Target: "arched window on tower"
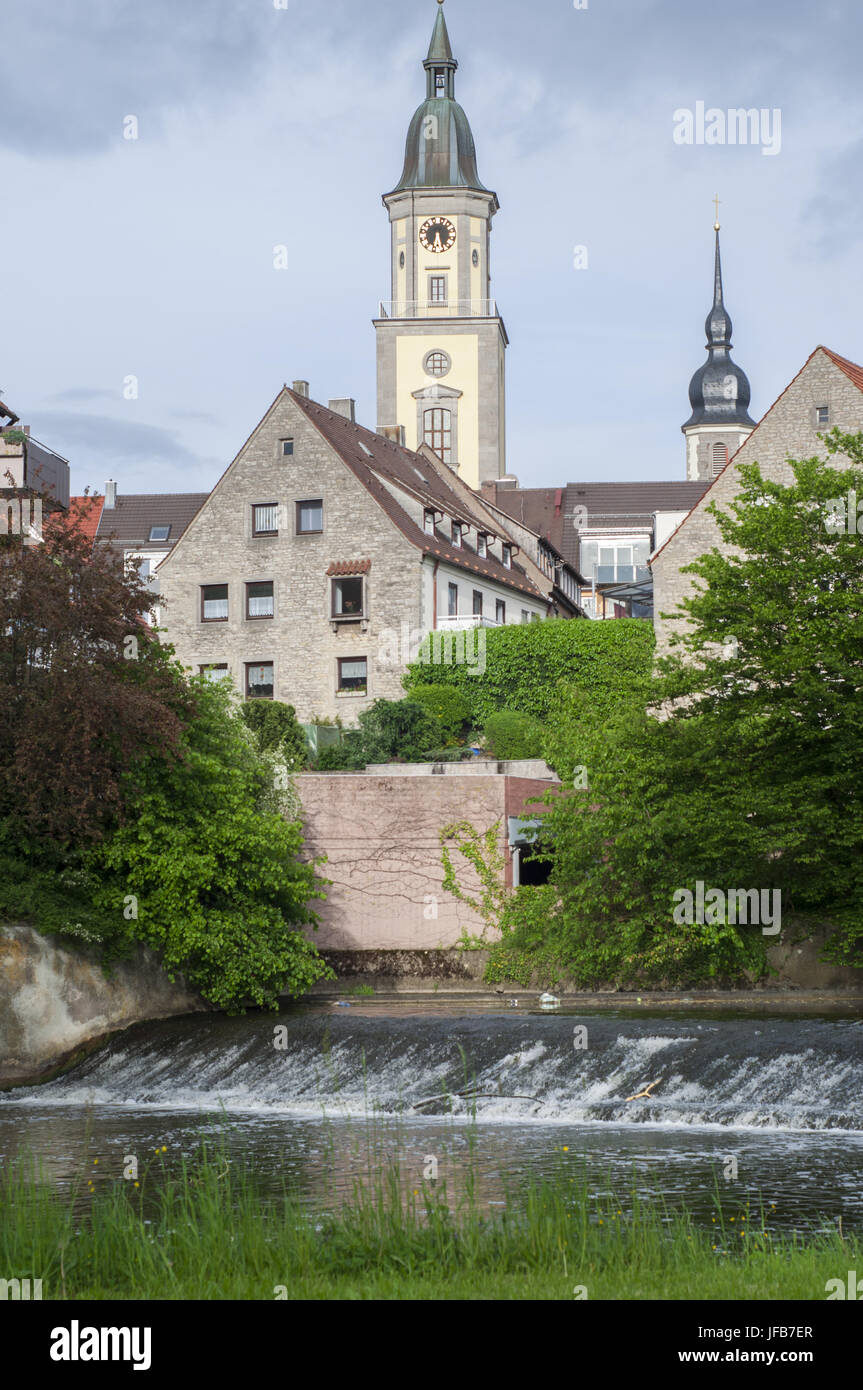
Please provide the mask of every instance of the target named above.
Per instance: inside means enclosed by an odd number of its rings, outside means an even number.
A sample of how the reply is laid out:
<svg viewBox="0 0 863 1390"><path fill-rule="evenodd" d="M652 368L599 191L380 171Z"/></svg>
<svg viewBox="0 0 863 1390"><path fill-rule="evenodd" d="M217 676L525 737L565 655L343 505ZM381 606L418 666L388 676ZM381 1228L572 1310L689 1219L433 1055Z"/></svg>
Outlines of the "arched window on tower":
<svg viewBox="0 0 863 1390"><path fill-rule="evenodd" d="M712 445L712 471L714 478L718 475L726 465L729 459L728 445L718 442Z"/></svg>
<svg viewBox="0 0 863 1390"><path fill-rule="evenodd" d="M440 457L442 461L448 464L452 464L452 416L449 410L437 407L423 411L423 441Z"/></svg>

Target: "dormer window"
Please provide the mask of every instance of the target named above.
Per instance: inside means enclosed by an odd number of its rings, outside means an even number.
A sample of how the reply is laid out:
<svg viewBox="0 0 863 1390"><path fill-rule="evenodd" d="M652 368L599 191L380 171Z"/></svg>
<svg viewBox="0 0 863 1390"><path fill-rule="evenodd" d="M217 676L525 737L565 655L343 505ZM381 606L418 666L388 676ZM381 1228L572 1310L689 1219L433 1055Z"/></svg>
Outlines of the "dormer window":
<svg viewBox="0 0 863 1390"><path fill-rule="evenodd" d="M427 535L435 536L436 515L434 511L430 509L426 509L424 513L424 530Z"/></svg>
<svg viewBox="0 0 863 1390"><path fill-rule="evenodd" d="M484 533L479 533L477 537L477 554L479 558L487 558L487 535Z"/></svg>
<svg viewBox="0 0 863 1390"><path fill-rule="evenodd" d="M511 568L512 562L512 546L505 544L502 547L502 562L505 568Z"/></svg>
<svg viewBox="0 0 863 1390"><path fill-rule="evenodd" d="M452 522L452 545L460 549L462 545L462 527L460 522Z"/></svg>

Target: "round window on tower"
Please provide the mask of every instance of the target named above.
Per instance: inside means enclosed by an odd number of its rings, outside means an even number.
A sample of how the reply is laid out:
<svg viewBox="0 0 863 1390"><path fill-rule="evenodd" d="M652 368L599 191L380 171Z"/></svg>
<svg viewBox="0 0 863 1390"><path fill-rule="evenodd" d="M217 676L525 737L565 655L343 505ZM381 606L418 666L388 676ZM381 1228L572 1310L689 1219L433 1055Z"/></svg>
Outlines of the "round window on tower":
<svg viewBox="0 0 863 1390"><path fill-rule="evenodd" d="M426 356L423 363L424 370L429 376L442 377L450 371L452 365L451 358L444 350L432 350Z"/></svg>
<svg viewBox="0 0 863 1390"><path fill-rule="evenodd" d="M400 254L399 261L399 265L402 270L405 266L405 252L402 250Z"/></svg>
<svg viewBox="0 0 863 1390"><path fill-rule="evenodd" d="M480 258L478 250L474 249L472 253L472 263L474 267L478 267Z"/></svg>

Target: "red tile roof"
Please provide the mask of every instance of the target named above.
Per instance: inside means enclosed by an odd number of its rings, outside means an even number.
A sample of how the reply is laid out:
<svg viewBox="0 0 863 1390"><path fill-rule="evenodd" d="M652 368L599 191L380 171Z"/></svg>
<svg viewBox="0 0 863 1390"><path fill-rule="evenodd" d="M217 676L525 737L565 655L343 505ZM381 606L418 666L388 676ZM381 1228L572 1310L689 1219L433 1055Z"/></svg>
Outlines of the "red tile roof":
<svg viewBox="0 0 863 1390"><path fill-rule="evenodd" d="M849 378L857 388L863 391L863 367L862 367L822 346L825 353Z"/></svg>
<svg viewBox="0 0 863 1390"><path fill-rule="evenodd" d="M354 576L368 573L371 567L371 560L332 562L327 571L327 576Z"/></svg>
<svg viewBox="0 0 863 1390"><path fill-rule="evenodd" d="M69 530L76 529L92 544L95 539L104 502L104 497L74 496L70 498L68 511L58 515L65 529Z"/></svg>

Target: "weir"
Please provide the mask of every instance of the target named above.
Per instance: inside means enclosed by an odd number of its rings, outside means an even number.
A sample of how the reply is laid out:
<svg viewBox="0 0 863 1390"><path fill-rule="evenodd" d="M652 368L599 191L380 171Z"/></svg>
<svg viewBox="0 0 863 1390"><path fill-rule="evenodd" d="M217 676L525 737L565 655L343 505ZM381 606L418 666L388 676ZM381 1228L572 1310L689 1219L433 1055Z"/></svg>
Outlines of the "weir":
<svg viewBox="0 0 863 1390"><path fill-rule="evenodd" d="M754 1130L863 1131L863 1024L856 1019L655 1017L537 1015L403 1011L352 1008L301 1010L231 1019L215 1015L170 1020L133 1027L65 1076L41 1087L14 1092L0 1104L74 1107L87 1105L304 1116L402 1115L407 1117L475 1114L481 1123L557 1124L738 1128ZM627 1099L649 1087L646 1098Z"/></svg>

